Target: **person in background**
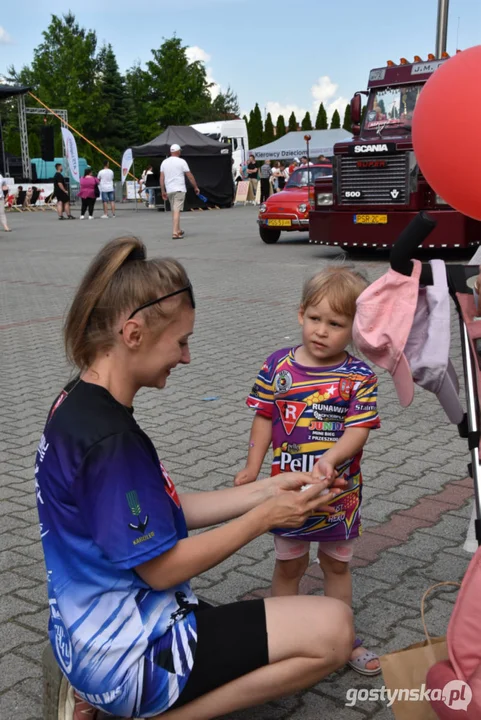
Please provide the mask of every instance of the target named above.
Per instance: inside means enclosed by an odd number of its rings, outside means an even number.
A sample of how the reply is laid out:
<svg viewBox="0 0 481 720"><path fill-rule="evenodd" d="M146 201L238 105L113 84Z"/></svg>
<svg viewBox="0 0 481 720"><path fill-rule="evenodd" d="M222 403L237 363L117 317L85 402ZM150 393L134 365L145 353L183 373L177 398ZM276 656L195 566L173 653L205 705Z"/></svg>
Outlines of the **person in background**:
<svg viewBox="0 0 481 720"><path fill-rule="evenodd" d="M139 192L141 195L144 190L147 194L147 207L155 204L154 193L153 188L147 187L147 179L149 175L153 175L153 166L149 165L143 172L139 182L140 187Z"/></svg>
<svg viewBox="0 0 481 720"><path fill-rule="evenodd" d="M301 158L300 165L301 169L303 167L312 166L313 164L312 162L308 161L308 160L307 156L302 156Z"/></svg>
<svg viewBox="0 0 481 720"><path fill-rule="evenodd" d="M180 227L180 214L183 210L186 193L186 186L185 177L187 176L194 189L196 195L201 194L196 181L186 161L180 158L181 148L178 144L174 143L170 148L171 156L162 162L160 170L160 181L162 196L165 202L168 198L171 207L172 215L172 238L177 239L182 238L185 234Z"/></svg>
<svg viewBox="0 0 481 720"><path fill-rule="evenodd" d="M78 195L81 199L81 211L80 220L84 220L87 209L89 213L89 220L93 220L94 207L97 195L96 194L96 189L100 181L92 175L92 169L88 167L84 170L84 175L80 180L80 190Z"/></svg>
<svg viewBox="0 0 481 720"><path fill-rule="evenodd" d="M66 181L62 174L64 168L60 162L55 165L56 171L53 182L54 186L54 196L57 200L57 204L56 206L59 221L64 219L63 214L65 212L68 219L75 219L70 212L70 201L69 194L66 188Z"/></svg>
<svg viewBox="0 0 481 720"><path fill-rule="evenodd" d="M110 202L112 217L115 217L115 204L114 181L114 173L109 167L109 162L108 160L104 162L104 167L98 174L99 184L99 188L103 204L104 214L100 217L103 219L108 219L108 204Z"/></svg>
<svg viewBox="0 0 481 720"><path fill-rule="evenodd" d="M291 163L288 168L289 176L299 167L299 161L296 157Z"/></svg>
<svg viewBox="0 0 481 720"><path fill-rule="evenodd" d="M280 173L278 179L278 187L281 192L284 189L286 182L288 178L287 170L283 161L280 161L279 165Z"/></svg>
<svg viewBox="0 0 481 720"><path fill-rule="evenodd" d="M255 199L257 191L258 179L258 170L254 155L252 153L249 157L249 161L247 165L247 174L251 187L254 199Z"/></svg>
<svg viewBox="0 0 481 720"><path fill-rule="evenodd" d="M11 230L8 226L6 217L5 208L6 196L4 190L7 189L7 195L8 193L8 185L4 181L3 177L0 173L0 185L2 189L2 193L0 199L0 221L2 225L5 232L10 232Z"/></svg>
<svg viewBox="0 0 481 720"><path fill-rule="evenodd" d="M270 179L274 193L277 193L279 189L279 178L281 174L280 165L279 161L275 161L272 170L271 178Z"/></svg>
<svg viewBox="0 0 481 720"><path fill-rule="evenodd" d="M317 162L320 164L324 164L329 162L328 158L323 154L321 154L318 158Z"/></svg>
<svg viewBox="0 0 481 720"><path fill-rule="evenodd" d="M261 203L265 202L269 198L270 194L270 177L272 173L272 169L270 164L270 160L266 159L260 169L261 195Z"/></svg>

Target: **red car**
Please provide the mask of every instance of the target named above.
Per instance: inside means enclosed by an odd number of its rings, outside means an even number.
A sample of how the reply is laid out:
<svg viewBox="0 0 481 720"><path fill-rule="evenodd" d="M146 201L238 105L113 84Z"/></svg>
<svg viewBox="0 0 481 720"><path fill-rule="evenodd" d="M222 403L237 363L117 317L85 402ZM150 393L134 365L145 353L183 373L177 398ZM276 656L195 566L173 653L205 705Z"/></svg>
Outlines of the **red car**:
<svg viewBox="0 0 481 720"><path fill-rule="evenodd" d="M282 231L303 231L308 230L309 220L309 210L314 207L314 182L319 177L332 177L332 165L324 163L296 169L290 177L283 190L270 196L266 202L260 205L258 219L260 237L265 243L272 244L277 242Z"/></svg>

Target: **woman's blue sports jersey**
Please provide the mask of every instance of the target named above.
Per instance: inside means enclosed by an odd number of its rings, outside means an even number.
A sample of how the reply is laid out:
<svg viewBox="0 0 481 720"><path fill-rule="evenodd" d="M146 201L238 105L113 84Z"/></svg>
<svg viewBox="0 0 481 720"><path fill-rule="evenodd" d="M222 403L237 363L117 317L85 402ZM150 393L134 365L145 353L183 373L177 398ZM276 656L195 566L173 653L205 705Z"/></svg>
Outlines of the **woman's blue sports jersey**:
<svg viewBox="0 0 481 720"><path fill-rule="evenodd" d="M78 380L66 388L53 405L37 452L35 472L37 502L47 573L50 612L49 635L58 663L73 686L85 700L106 712L126 717L138 716L147 717L164 711L174 703L184 687L192 667L196 644L195 608L198 602L188 582L160 591L152 590L135 571L135 567L167 552L187 535L186 523L177 493L150 440L137 424L129 410L115 400L105 388Z"/></svg>

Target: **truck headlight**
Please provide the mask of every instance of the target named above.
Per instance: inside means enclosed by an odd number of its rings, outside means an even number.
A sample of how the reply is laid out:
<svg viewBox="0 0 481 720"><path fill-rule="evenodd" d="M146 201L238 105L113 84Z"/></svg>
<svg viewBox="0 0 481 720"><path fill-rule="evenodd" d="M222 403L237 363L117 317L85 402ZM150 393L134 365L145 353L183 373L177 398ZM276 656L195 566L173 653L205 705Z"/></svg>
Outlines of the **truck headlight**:
<svg viewBox="0 0 481 720"><path fill-rule="evenodd" d="M264 213L265 212L267 208L266 204L261 204L259 207L259 211L260 213Z"/></svg>
<svg viewBox="0 0 481 720"><path fill-rule="evenodd" d="M308 207L309 206L305 203L302 203L298 205L298 208L297 208L300 213L304 213L307 211Z"/></svg>
<svg viewBox="0 0 481 720"><path fill-rule="evenodd" d="M317 196L317 205L319 206L323 206L332 205L333 203L333 194L331 193L318 193Z"/></svg>

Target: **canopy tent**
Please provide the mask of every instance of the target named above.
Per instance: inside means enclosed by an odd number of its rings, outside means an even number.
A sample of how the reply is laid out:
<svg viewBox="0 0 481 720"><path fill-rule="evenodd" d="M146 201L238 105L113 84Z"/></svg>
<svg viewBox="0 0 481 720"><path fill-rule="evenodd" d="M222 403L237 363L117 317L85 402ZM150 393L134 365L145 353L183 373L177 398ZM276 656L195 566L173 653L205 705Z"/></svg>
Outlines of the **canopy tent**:
<svg viewBox="0 0 481 720"><path fill-rule="evenodd" d="M318 130L290 132L275 141L254 149L250 150L257 160L261 160L265 159L276 160L299 158L303 155L307 155L307 146L304 137L307 133L312 136L309 142L309 156L312 161L316 159L319 155L334 156L334 145L340 142L344 142L352 139L352 134L343 129L334 129L332 130Z"/></svg>
<svg viewBox="0 0 481 720"><path fill-rule="evenodd" d="M0 84L0 100L3 100L13 96L25 94L32 88L29 87Z"/></svg>
<svg viewBox="0 0 481 720"><path fill-rule="evenodd" d="M164 132L148 143L132 148L133 158L164 158L170 156L170 146L175 143L181 146L181 156L187 161L200 189L202 195L206 197L210 206L231 207L234 197L234 189L232 177L232 154L230 144L221 143L206 136L191 127L185 126L169 126ZM205 207L205 203L199 200L187 182L186 208Z"/></svg>

